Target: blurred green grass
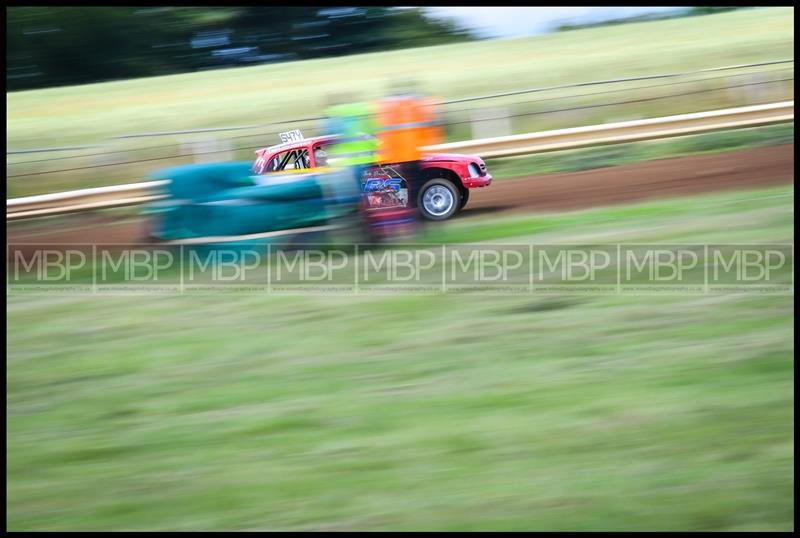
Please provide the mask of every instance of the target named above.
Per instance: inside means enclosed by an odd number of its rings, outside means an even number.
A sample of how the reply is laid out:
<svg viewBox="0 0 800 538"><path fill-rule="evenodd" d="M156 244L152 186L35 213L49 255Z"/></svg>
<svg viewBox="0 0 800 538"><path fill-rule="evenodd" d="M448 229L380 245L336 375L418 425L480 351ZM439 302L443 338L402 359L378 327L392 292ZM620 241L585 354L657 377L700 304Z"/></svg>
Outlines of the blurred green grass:
<svg viewBox="0 0 800 538"><path fill-rule="evenodd" d="M749 242L754 243L793 242L793 185L768 189L747 190L690 197L679 197L634 204L560 213L479 218L443 222L427 230L424 241L439 243L469 243L478 241L511 240L546 242L557 244L561 241L598 243L624 241L695 243L713 242L724 243ZM750 227L743 214L759 219L759 226Z"/></svg>
<svg viewBox="0 0 800 538"><path fill-rule="evenodd" d="M8 295L7 420L7 523L9 530L206 530L210 529L367 530L789 530L793 528L793 295L490 297L455 294L399 297L297 297L253 295L135 297ZM444 224L432 241L473 241L504 237L543 242L793 242L793 187L781 187L563 214ZM475 237L477 226L494 232Z"/></svg>

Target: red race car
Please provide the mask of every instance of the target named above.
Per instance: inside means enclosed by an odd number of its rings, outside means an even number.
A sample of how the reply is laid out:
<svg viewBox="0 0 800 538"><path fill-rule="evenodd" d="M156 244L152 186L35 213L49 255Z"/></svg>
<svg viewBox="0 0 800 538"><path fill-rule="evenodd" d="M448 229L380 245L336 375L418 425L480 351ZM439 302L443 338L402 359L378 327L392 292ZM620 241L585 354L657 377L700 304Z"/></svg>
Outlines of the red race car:
<svg viewBox="0 0 800 538"><path fill-rule="evenodd" d="M487 171L484 161L476 155L444 154L432 154L421 158L421 166L426 179L418 194L417 203L423 216L430 220L438 221L450 218L465 206L469 198L469 189L489 186L493 178ZM253 172L258 175L295 170L304 170L327 167L327 148L335 139L331 136L322 136L305 139L296 131L282 134L283 144L256 150L257 158L253 166ZM398 204L407 205L408 188L402 176L393 165L381 165L370 169L365 173L362 184L369 203L385 207Z"/></svg>

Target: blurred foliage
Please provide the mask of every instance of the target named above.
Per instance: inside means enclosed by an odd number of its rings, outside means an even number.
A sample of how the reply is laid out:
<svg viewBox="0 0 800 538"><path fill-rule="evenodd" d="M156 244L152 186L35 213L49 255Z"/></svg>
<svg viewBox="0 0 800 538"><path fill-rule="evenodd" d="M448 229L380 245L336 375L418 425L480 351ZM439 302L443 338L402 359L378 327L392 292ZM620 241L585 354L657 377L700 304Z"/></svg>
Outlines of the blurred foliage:
<svg viewBox="0 0 800 538"><path fill-rule="evenodd" d="M264 7L251 6L228 8L194 7L135 8L131 7L11 7L7 9L7 88L15 90L95 82L126 78L161 75L219 67L352 54L447 43L472 39L468 31L450 22L427 19L419 9L375 7L358 8Z"/></svg>

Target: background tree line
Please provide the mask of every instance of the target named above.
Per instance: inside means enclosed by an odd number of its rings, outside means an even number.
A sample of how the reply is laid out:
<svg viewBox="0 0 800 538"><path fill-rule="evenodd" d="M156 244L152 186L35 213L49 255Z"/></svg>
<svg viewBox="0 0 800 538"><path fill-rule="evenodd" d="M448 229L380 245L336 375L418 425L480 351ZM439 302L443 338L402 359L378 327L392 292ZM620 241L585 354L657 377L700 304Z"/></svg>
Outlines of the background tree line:
<svg viewBox="0 0 800 538"><path fill-rule="evenodd" d="M124 7L7 7L7 87L9 91L177 73L230 66L343 55L439 44L474 39L469 31L451 22L426 18L421 10L378 7L172 7L146 8Z"/></svg>

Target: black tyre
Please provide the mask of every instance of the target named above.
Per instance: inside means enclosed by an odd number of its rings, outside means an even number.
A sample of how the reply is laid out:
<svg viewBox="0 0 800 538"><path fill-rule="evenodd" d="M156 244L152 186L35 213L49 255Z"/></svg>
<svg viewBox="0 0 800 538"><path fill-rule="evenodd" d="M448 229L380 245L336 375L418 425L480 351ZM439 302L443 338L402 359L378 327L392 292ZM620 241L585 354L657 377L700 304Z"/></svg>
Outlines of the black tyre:
<svg viewBox="0 0 800 538"><path fill-rule="evenodd" d="M460 212L466 205L469 199L470 195L470 189L465 189L462 190L462 191L459 208L458 211Z"/></svg>
<svg viewBox="0 0 800 538"><path fill-rule="evenodd" d="M435 178L427 181L420 190L417 199L417 205L422 216L426 219L434 221L440 221L445 220L451 217L458 211L461 204L461 194L458 189L451 181L440 178Z"/></svg>

